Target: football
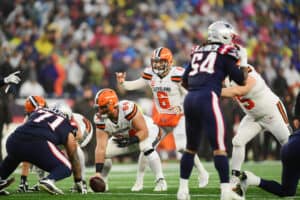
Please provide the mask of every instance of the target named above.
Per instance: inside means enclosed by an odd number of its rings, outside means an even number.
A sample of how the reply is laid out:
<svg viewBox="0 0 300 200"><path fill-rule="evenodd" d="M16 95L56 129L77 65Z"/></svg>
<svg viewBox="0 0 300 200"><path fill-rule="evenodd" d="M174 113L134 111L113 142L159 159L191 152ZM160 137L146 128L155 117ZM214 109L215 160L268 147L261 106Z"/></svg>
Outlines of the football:
<svg viewBox="0 0 300 200"><path fill-rule="evenodd" d="M95 176L94 176L90 178L89 183L89 184L91 188L94 192L105 192L105 186L106 188L104 180L102 178Z"/></svg>

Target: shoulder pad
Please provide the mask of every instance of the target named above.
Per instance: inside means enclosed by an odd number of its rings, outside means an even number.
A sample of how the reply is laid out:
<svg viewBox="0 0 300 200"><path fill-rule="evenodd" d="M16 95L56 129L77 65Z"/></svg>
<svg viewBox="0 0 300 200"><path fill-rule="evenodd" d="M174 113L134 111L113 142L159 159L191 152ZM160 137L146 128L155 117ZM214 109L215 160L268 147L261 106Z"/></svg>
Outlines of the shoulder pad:
<svg viewBox="0 0 300 200"><path fill-rule="evenodd" d="M223 45L220 46L218 50L218 53L225 55L229 55L236 59L239 59L239 54L238 50L235 46L223 44Z"/></svg>
<svg viewBox="0 0 300 200"><path fill-rule="evenodd" d="M142 78L147 80L151 80L153 75L153 72L151 67L146 67L148 68L145 68L143 73Z"/></svg>
<svg viewBox="0 0 300 200"><path fill-rule="evenodd" d="M181 82L182 80L182 76L184 72L185 69L181 67L177 66L174 66L172 71L171 72L171 80L174 82Z"/></svg>
<svg viewBox="0 0 300 200"><path fill-rule="evenodd" d="M134 103L130 101L124 100L119 102L119 108L121 112L125 112L124 113L125 118L129 121L135 116L138 111L137 105Z"/></svg>

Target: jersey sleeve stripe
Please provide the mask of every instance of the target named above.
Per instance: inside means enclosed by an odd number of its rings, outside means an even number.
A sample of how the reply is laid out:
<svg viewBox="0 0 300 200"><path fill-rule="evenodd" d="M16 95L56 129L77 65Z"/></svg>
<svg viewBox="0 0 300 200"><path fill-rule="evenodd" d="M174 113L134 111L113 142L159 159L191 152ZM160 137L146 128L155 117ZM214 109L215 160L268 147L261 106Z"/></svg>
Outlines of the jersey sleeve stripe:
<svg viewBox="0 0 300 200"><path fill-rule="evenodd" d="M150 74L148 74L144 72L142 78L149 80L153 79L152 78L152 75Z"/></svg>
<svg viewBox="0 0 300 200"><path fill-rule="evenodd" d="M277 103L277 107L285 123L288 124L289 123L288 118L286 114L285 109L284 110L283 106L280 101Z"/></svg>
<svg viewBox="0 0 300 200"><path fill-rule="evenodd" d="M179 76L173 76L172 75L171 80L175 82L179 82L183 79Z"/></svg>
<svg viewBox="0 0 300 200"><path fill-rule="evenodd" d="M104 130L105 128L105 124L100 124L95 126L99 129L100 129Z"/></svg>
<svg viewBox="0 0 300 200"><path fill-rule="evenodd" d="M91 125L89 121L89 120L84 117L83 120L84 123L86 127L87 132L90 132L91 130Z"/></svg>
<svg viewBox="0 0 300 200"><path fill-rule="evenodd" d="M126 119L129 120L130 120L136 115L137 111L137 107L134 103L134 107L132 112L125 116Z"/></svg>
<svg viewBox="0 0 300 200"><path fill-rule="evenodd" d="M226 54L231 48L232 50L232 47L228 45L223 45L219 50L218 52L221 54Z"/></svg>

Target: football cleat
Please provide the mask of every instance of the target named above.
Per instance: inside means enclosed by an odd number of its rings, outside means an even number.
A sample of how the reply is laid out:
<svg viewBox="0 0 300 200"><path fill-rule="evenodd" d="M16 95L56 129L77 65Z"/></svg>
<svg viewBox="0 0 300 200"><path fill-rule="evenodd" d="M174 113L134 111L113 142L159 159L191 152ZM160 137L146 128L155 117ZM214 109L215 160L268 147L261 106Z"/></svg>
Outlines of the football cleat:
<svg viewBox="0 0 300 200"><path fill-rule="evenodd" d="M39 181L39 185L40 189L45 191L51 194L56 195L60 194L64 194L60 189L56 187L53 180L47 179L42 179Z"/></svg>
<svg viewBox="0 0 300 200"><path fill-rule="evenodd" d="M19 186L17 191L20 193L29 192L29 186L26 180L25 182L21 182Z"/></svg>
<svg viewBox="0 0 300 200"><path fill-rule="evenodd" d="M8 191L4 190L0 190L0 196L5 196L10 194Z"/></svg>
<svg viewBox="0 0 300 200"><path fill-rule="evenodd" d="M167 191L167 184L164 178L160 178L156 181L156 185L153 191L159 192L162 191Z"/></svg>
<svg viewBox="0 0 300 200"><path fill-rule="evenodd" d="M2 180L0 178L0 191L1 191L5 188L7 187L15 181L14 177L10 178Z"/></svg>
<svg viewBox="0 0 300 200"><path fill-rule="evenodd" d="M246 195L245 194L241 188L240 178L236 176L232 176L230 181L231 187L232 185L232 190L238 194L238 195L242 196Z"/></svg>
<svg viewBox="0 0 300 200"><path fill-rule="evenodd" d="M178 190L177 195L177 200L190 200L190 196L189 192Z"/></svg>
<svg viewBox="0 0 300 200"><path fill-rule="evenodd" d="M205 188L203 187L207 186L209 179L209 173L206 172L204 173L199 174L198 179L199 183L198 187L199 185L199 188Z"/></svg>
<svg viewBox="0 0 300 200"><path fill-rule="evenodd" d="M143 184L141 181L140 183L138 182L137 181L131 189L131 191L135 192L140 191L144 190L143 189Z"/></svg>
<svg viewBox="0 0 300 200"><path fill-rule="evenodd" d="M243 193L244 194L246 193L247 189L250 185L258 185L259 183L259 177L256 176L256 175L249 171L245 171L243 172L242 173L240 179L240 186Z"/></svg>
<svg viewBox="0 0 300 200"><path fill-rule="evenodd" d="M225 191L225 189L221 191L221 196L220 200L245 200L245 198L237 194L237 193L230 189L226 189Z"/></svg>

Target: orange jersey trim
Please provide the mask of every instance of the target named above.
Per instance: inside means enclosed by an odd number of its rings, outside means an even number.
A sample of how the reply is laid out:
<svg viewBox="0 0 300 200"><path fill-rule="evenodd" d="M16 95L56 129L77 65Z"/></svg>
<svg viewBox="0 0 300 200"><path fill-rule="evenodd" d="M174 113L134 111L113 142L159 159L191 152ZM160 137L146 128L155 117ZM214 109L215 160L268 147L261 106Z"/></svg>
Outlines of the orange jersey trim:
<svg viewBox="0 0 300 200"><path fill-rule="evenodd" d="M152 75L150 74L148 74L144 72L142 78L149 80L153 79L152 78Z"/></svg>
<svg viewBox="0 0 300 200"><path fill-rule="evenodd" d="M130 120L136 115L137 111L137 107L134 103L134 107L132 112L125 116L125 118L129 121Z"/></svg>

